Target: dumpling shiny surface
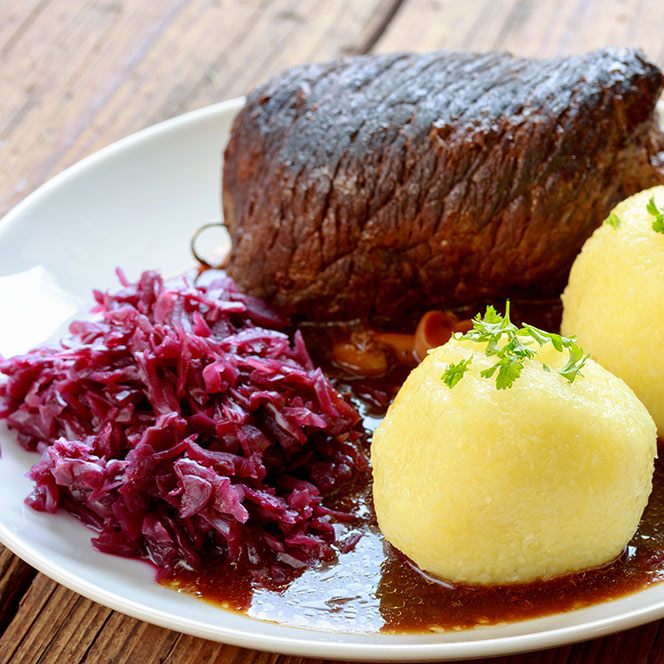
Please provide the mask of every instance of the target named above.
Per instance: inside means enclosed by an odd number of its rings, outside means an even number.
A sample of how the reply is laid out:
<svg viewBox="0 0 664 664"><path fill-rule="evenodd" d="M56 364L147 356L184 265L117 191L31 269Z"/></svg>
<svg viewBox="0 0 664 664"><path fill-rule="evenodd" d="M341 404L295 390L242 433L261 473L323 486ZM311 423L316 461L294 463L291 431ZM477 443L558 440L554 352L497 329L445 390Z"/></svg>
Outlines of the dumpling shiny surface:
<svg viewBox="0 0 664 664"><path fill-rule="evenodd" d="M638 193L624 201L614 209L617 229L606 223L598 228L585 244L572 268L568 285L562 297L563 309L562 329L564 334L575 334L583 348L597 361L628 384L648 409L656 423L660 437L664 434L664 353L660 348L662 331L664 327L664 234L652 230L655 217L646 210L649 200L653 197L660 208L664 208L664 185Z"/></svg>
<svg viewBox="0 0 664 664"><path fill-rule="evenodd" d="M386 538L425 571L456 583L503 584L544 579L606 563L619 555L635 531L651 490L656 443L655 424L630 387L590 359L572 384L555 372L564 366L567 356L546 343L532 360L527 360L520 376L510 389L496 390L496 382L479 375L496 361L485 356L485 344L454 338L434 351L411 373L375 434L372 445L375 507L379 525ZM468 373L451 389L440 379L448 365L473 356Z"/></svg>

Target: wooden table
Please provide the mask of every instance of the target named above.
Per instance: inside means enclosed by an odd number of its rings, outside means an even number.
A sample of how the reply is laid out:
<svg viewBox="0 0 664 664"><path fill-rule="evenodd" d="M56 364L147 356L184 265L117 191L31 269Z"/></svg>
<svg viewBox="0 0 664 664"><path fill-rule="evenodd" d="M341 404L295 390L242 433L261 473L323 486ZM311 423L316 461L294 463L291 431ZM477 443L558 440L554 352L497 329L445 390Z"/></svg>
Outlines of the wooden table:
<svg viewBox="0 0 664 664"><path fill-rule="evenodd" d="M663 0L24 0L0 3L0 215L64 167L121 137L171 116L247 92L251 87L285 67L308 61L320 61L342 54L456 48L479 50L507 49L519 55L542 56L579 52L609 44L641 46L652 59L664 66L664 4ZM40 574L6 550L0 551L0 662L26 663L137 662L193 663L198 662L279 662L292 664L305 660L231 647L186 636L138 621L86 600ZM664 662L664 623L660 621L609 637L534 654L491 660L497 662Z"/></svg>

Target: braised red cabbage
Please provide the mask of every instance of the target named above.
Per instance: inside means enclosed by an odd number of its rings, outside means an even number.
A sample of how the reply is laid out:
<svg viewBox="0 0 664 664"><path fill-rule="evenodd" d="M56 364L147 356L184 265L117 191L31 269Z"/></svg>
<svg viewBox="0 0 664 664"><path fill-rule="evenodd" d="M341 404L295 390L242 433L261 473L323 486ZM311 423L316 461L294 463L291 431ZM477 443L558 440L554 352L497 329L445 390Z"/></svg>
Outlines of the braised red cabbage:
<svg viewBox="0 0 664 664"><path fill-rule="evenodd" d="M220 277L201 287L184 282L172 288L155 272L145 272L135 285L118 272L123 288L114 294L95 291L95 319L71 323L69 336L56 348L39 348L22 356L0 361L0 372L8 377L0 385L0 415L17 433L22 446L43 455L28 473L36 486L26 502L39 511L54 512L62 506L97 532L92 544L100 551L152 560L163 575L182 563L194 568L225 558L247 566L252 572L280 582L288 568L299 568L334 555L335 523L353 517L324 507L321 497L340 488L368 468L358 413L312 363L299 331L292 342L285 333L273 330L285 322L262 301L238 293L231 279Z"/></svg>

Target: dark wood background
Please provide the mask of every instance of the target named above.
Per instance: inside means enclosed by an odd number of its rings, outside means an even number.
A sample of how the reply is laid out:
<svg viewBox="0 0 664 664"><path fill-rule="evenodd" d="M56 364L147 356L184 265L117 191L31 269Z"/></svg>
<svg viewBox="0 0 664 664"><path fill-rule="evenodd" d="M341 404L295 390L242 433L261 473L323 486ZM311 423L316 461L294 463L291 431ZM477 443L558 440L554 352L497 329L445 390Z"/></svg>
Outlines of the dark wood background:
<svg viewBox="0 0 664 664"><path fill-rule="evenodd" d="M239 95L285 67L308 61L321 61L342 54L447 48L482 50L506 49L520 55L547 56L579 52L609 44L640 46L656 62L664 66L664 0L17 0L0 2L0 216L50 177L81 158L130 133L183 112ZM236 648L186 636L130 618L85 599L46 578L0 546L0 663L149 663L185 664L211 662L311 664L315 661ZM538 653L490 660L497 663L664 662L664 623L660 621L609 637Z"/></svg>

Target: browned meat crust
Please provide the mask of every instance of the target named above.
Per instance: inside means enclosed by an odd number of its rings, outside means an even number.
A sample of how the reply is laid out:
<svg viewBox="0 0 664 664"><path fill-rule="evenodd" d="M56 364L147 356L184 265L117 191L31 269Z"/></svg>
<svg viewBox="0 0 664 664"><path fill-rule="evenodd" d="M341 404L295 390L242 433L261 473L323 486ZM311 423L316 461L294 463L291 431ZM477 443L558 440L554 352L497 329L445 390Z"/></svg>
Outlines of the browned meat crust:
<svg viewBox="0 0 664 664"><path fill-rule="evenodd" d="M543 296L560 293L573 260L586 238L620 199L648 186L664 182L664 142L655 122L655 105L663 85L662 73L636 49L608 48L582 55L538 61L497 53L445 52L356 57L290 69L253 92L237 118L225 154L223 181L224 215L234 244L227 269L241 289L286 307L290 312L310 319L325 320L383 315L393 318L432 309L509 296Z"/></svg>

